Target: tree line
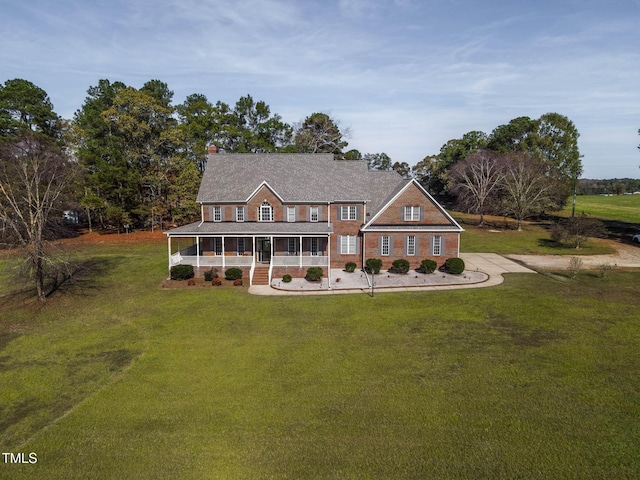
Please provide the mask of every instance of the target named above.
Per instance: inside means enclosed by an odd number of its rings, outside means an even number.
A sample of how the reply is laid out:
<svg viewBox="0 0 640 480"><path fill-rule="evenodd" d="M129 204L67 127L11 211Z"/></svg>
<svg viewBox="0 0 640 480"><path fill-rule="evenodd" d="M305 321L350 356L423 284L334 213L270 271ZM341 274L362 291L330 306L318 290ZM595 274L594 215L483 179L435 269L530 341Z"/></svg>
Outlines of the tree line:
<svg viewBox="0 0 640 480"><path fill-rule="evenodd" d="M40 279L39 294L44 291L43 272L56 263L42 251L48 235L53 235L64 210L81 209L90 226L163 228L196 220L200 214L195 199L206 163L207 146L213 144L230 153L280 152L285 153L329 153L344 161L366 161L371 170L394 170L406 178L415 177L432 193L454 196L463 207L478 214L501 211L522 219L544 208L558 208L566 199L582 170L577 143L578 133L570 119L552 112L537 119L521 117L496 128L490 135L475 130L445 144L437 155L429 155L412 167L405 162L395 162L385 153L364 153L347 149L350 132L327 114L316 111L294 125L288 124L263 101L255 101L251 95L242 96L233 106L222 101L212 102L203 94L190 94L182 104L173 104L173 92L161 80L151 80L138 88L105 79L88 88L84 102L70 120L56 114L47 92L25 79L12 79L0 86L0 228L3 242L22 245L29 254L28 267Z"/></svg>
<svg viewBox="0 0 640 480"><path fill-rule="evenodd" d="M628 194L636 192L640 192L640 179L623 178L619 179L615 178L602 180L598 179L580 179L578 186L578 194L583 195L619 195Z"/></svg>
<svg viewBox="0 0 640 480"><path fill-rule="evenodd" d="M571 120L559 113L547 113L536 119L519 117L497 127L489 134L479 131L468 132L459 139L453 139L445 143L437 155L428 156L412 168L412 173L426 188L434 193L453 196L461 207L480 215L481 225L485 214L497 214L510 216L518 220L519 229L525 218L547 211L554 211L562 208L573 191L582 172L582 165L578 147L579 133Z"/></svg>

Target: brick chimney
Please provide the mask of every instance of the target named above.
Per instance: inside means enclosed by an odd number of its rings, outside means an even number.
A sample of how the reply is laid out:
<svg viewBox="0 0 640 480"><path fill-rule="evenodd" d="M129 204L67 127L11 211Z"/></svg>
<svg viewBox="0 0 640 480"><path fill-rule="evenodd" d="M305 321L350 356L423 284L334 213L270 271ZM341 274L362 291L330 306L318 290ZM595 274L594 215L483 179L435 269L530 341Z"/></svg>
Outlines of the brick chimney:
<svg viewBox="0 0 640 480"><path fill-rule="evenodd" d="M208 153L209 155L216 154L218 154L219 150L217 146L215 145L210 145L207 147Z"/></svg>

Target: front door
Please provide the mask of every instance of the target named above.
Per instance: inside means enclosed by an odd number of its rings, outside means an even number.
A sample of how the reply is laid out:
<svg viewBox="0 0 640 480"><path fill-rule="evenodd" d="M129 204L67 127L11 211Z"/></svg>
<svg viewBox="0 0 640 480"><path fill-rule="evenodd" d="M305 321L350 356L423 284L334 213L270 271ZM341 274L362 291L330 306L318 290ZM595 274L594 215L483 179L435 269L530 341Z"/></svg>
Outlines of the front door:
<svg viewBox="0 0 640 480"><path fill-rule="evenodd" d="M271 258L271 244L269 238L257 238L257 245L258 261L264 263L269 263Z"/></svg>

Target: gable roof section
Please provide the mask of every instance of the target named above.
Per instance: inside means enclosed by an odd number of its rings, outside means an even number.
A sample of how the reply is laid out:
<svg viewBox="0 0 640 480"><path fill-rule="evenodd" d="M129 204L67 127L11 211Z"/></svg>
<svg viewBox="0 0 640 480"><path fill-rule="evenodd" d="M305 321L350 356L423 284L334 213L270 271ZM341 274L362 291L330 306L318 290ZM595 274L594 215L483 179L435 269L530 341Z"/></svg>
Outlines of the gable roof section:
<svg viewBox="0 0 640 480"><path fill-rule="evenodd" d="M245 201L247 203L264 187L271 191L282 203L284 201L283 200L281 196L265 181L263 181L249 196Z"/></svg>
<svg viewBox="0 0 640 480"><path fill-rule="evenodd" d="M367 211L374 215L378 210L394 192L402 188L406 182L395 171L369 171L366 162L356 161L334 160L333 154L215 154L209 156L196 202L205 203L246 203L264 184L286 203L367 202Z"/></svg>
<svg viewBox="0 0 640 480"><path fill-rule="evenodd" d="M418 188L443 216L449 223L448 227L454 231L462 232L464 230L450 215L414 178L405 182L400 188L395 190L386 201L360 230L365 231L375 228L374 223L405 191L413 185ZM407 227L400 227L403 228L411 227L409 228L413 229L417 228L408 223Z"/></svg>

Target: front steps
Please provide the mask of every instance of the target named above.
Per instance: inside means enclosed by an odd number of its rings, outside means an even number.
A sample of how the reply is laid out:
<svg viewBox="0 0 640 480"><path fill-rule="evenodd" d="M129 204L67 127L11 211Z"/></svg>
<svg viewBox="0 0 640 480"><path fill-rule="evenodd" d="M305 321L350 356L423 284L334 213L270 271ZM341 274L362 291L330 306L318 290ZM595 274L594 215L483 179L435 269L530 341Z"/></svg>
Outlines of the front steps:
<svg viewBox="0 0 640 480"><path fill-rule="evenodd" d="M269 267L256 267L253 274L252 285L269 285L269 278L268 280L269 272Z"/></svg>

